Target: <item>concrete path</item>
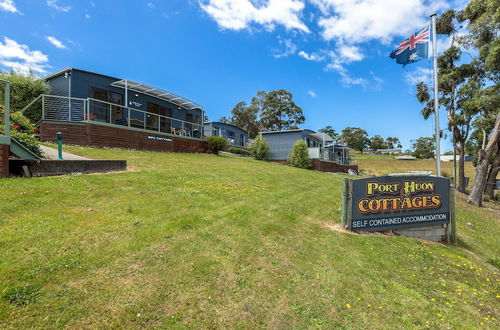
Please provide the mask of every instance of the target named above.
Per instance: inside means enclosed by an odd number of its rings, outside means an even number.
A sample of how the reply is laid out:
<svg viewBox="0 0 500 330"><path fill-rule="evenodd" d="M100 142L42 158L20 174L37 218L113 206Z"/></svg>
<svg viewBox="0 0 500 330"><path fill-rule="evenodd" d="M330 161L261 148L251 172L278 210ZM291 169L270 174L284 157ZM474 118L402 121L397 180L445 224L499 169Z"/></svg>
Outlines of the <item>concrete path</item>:
<svg viewBox="0 0 500 330"><path fill-rule="evenodd" d="M58 149L49 147L41 145L40 148L45 159L56 160L58 159ZM66 152L63 151L63 155L62 155L64 160L88 160L88 158L83 157Z"/></svg>

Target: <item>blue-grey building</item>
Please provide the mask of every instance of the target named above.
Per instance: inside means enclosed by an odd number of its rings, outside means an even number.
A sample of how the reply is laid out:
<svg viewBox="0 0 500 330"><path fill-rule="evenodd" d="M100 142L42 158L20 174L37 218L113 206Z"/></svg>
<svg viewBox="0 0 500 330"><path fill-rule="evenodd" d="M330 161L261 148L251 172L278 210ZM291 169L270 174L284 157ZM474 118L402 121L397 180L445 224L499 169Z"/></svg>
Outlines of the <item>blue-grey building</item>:
<svg viewBox="0 0 500 330"><path fill-rule="evenodd" d="M249 135L247 131L241 128L234 125L228 123L218 122L206 122L204 127L204 131L206 136L217 136L224 137L227 141L228 145L240 147L247 147L249 140Z"/></svg>
<svg viewBox="0 0 500 330"><path fill-rule="evenodd" d="M271 160L287 160L292 149L294 143L299 140L304 140L309 148L322 148L322 141L316 136L314 131L306 129L296 129L294 130L275 131L265 132L261 132L260 135L265 139L268 144L270 149L269 158Z"/></svg>
<svg viewBox="0 0 500 330"><path fill-rule="evenodd" d="M308 146L310 158L325 161L335 162L341 165L349 165L350 161L348 148L346 146L335 144L332 138L324 134L316 133L314 131L307 129L296 129L290 130L262 132L259 134L265 139L268 144L270 149L269 160L276 161L283 161L288 160L290 152L292 151L294 143L299 140L304 140Z"/></svg>
<svg viewBox="0 0 500 330"><path fill-rule="evenodd" d="M43 119L47 120L78 121L90 121L134 128L157 132L196 138L203 138L203 114L202 106L183 97L156 87L134 81L73 68L66 68L44 78L51 87L51 97L44 98Z"/></svg>

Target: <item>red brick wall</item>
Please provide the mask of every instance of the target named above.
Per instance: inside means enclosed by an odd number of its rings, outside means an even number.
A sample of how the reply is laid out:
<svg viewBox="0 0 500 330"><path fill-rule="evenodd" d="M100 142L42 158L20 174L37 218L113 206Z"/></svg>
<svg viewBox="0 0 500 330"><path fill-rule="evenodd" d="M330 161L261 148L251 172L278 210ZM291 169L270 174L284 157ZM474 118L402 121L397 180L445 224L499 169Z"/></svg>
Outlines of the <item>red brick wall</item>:
<svg viewBox="0 0 500 330"><path fill-rule="evenodd" d="M42 122L39 128L40 140L48 142L57 142L56 135L57 131L63 133L63 143L67 144L76 145L80 145L84 146L89 145L88 138L86 133L87 129L85 124L56 123L50 123Z"/></svg>
<svg viewBox="0 0 500 330"><path fill-rule="evenodd" d="M313 159L312 162L312 169L325 172L342 172L347 173L349 169L356 170L354 171L358 172L358 166L356 165L340 165L336 163L331 162L321 161L318 159Z"/></svg>
<svg viewBox="0 0 500 330"><path fill-rule="evenodd" d="M174 152L205 153L209 144L206 141L148 132L138 131L117 127L86 123L81 124L69 123L57 123L43 122L40 126L40 139L43 141L56 142L56 132L63 132L63 143L86 146L107 147L113 147L131 149L155 151ZM148 139L148 136L160 137L172 140L173 141L161 141Z"/></svg>
<svg viewBox="0 0 500 330"><path fill-rule="evenodd" d="M0 144L0 178L3 177L8 177L9 175L9 145L5 144Z"/></svg>
<svg viewBox="0 0 500 330"><path fill-rule="evenodd" d="M312 165L311 169L319 171L328 172L342 172L347 173L349 169L354 169L352 170L358 171L358 166L356 165L340 165L336 163L330 162L321 161L318 159L313 159L312 161ZM289 165L288 161L284 160L271 160L271 162L277 163L285 165Z"/></svg>

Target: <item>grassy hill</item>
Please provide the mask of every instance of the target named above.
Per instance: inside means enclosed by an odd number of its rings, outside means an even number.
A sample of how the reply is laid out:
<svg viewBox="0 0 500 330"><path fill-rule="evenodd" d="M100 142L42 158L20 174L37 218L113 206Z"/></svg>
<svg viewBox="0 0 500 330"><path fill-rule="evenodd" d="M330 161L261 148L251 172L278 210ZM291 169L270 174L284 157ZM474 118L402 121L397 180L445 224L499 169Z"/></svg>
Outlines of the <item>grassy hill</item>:
<svg viewBox="0 0 500 330"><path fill-rule="evenodd" d="M463 197L458 198L458 224L459 246L448 246L405 238L379 235L359 235L331 230L340 219L341 181L344 176L297 169L280 165L229 156L161 153L70 147L74 153L97 158L128 159L131 171L122 173L26 179L14 178L0 181L0 280L0 328L104 327L127 328L152 327L198 327L288 328L293 327L388 328L499 328L499 210L491 208L476 209L466 205Z"/></svg>
<svg viewBox="0 0 500 330"><path fill-rule="evenodd" d="M410 160L396 160L394 156L388 155L361 154L358 152L353 152L352 157L359 166L363 174L370 175L383 175L388 173L403 172L410 170L423 171L429 171L436 172L435 164L435 160L424 160L420 159ZM475 177L475 169L472 162L465 162L465 176L470 178L469 188L471 188ZM449 177L453 177L453 162L441 162L442 172L443 175ZM457 163L457 176L458 174L458 161Z"/></svg>

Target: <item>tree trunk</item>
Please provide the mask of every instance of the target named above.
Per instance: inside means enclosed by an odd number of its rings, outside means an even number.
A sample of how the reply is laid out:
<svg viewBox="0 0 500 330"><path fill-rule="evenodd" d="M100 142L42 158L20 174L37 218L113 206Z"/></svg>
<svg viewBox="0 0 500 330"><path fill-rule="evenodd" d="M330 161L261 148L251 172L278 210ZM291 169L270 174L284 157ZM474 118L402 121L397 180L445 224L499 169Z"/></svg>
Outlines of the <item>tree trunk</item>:
<svg viewBox="0 0 500 330"><path fill-rule="evenodd" d="M487 177L489 165L489 160L493 152L496 148L500 137L500 111L496 117L495 124L491 135L486 146L483 145L479 152L479 157L476 169L476 176L474 184L471 192L467 201L470 204L477 206L482 206L482 197L486 184Z"/></svg>
<svg viewBox="0 0 500 330"><path fill-rule="evenodd" d="M490 167L490 169L484 193L491 199L494 199L494 191L496 180L498 173L500 170L500 143L498 144L497 145L497 153L495 159L493 163Z"/></svg>
<svg viewBox="0 0 500 330"><path fill-rule="evenodd" d="M465 168L464 164L465 154L465 145L464 143L460 143L460 147L459 152L460 150L459 159L459 173L458 177L459 177L458 191L462 193L465 193Z"/></svg>

